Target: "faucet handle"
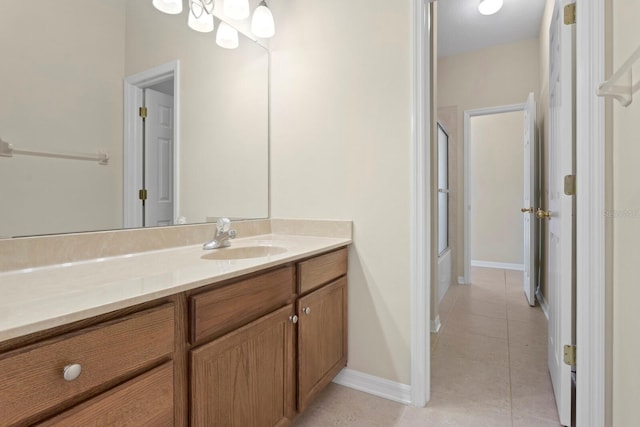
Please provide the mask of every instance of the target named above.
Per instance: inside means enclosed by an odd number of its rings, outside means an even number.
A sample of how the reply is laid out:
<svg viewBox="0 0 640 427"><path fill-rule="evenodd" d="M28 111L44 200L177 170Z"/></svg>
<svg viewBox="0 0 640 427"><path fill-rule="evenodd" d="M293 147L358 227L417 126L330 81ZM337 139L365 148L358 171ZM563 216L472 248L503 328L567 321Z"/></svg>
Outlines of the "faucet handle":
<svg viewBox="0 0 640 427"><path fill-rule="evenodd" d="M236 230L232 229L228 231L229 238L233 239L235 238L237 234Z"/></svg>
<svg viewBox="0 0 640 427"><path fill-rule="evenodd" d="M225 232L230 230L231 224L229 218L223 217L218 219L216 223L216 227L219 232Z"/></svg>

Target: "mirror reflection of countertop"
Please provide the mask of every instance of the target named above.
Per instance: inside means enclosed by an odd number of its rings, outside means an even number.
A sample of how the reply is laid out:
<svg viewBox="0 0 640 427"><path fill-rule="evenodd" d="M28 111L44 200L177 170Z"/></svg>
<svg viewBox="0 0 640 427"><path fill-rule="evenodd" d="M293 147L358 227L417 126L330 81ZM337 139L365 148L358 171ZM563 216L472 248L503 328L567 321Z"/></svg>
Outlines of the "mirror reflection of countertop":
<svg viewBox="0 0 640 427"><path fill-rule="evenodd" d="M215 259L211 251L204 251L201 244L87 260L0 273L0 341L10 339L167 296L301 259L348 245L352 242L350 237L326 237L286 234L264 234L232 240L232 248L250 248L239 253L266 255L249 258ZM250 249L259 246L271 246L280 249L271 251Z"/></svg>

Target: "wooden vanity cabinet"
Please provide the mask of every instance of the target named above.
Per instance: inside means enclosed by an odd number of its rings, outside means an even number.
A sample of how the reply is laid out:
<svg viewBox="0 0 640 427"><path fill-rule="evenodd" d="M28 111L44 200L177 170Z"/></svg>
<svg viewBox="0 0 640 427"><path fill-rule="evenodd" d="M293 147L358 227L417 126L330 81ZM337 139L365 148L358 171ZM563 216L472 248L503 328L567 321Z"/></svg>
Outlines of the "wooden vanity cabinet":
<svg viewBox="0 0 640 427"><path fill-rule="evenodd" d="M191 351L190 361L191 371L191 425L195 427L213 426L264 427L289 425L295 413L295 360L293 306L288 305L222 337Z"/></svg>
<svg viewBox="0 0 640 427"><path fill-rule="evenodd" d="M191 296L191 341L198 346L190 350L190 420L193 427L210 426L267 427L288 425L298 413L302 412L347 363L347 250L345 248L299 262L296 266L285 267ZM260 317L255 319L257 313L267 313ZM209 337L209 342L203 342L203 337Z"/></svg>
<svg viewBox="0 0 640 427"><path fill-rule="evenodd" d="M298 331L298 409L301 413L315 397L321 391L327 386L346 364L347 360L347 282L345 276L299 299L297 304L299 316Z"/></svg>
<svg viewBox="0 0 640 427"><path fill-rule="evenodd" d="M347 249L343 248L301 261L153 301L0 343L0 426L107 426L212 426L265 427L289 425L347 363ZM65 379L64 368L81 364L80 376Z"/></svg>
<svg viewBox="0 0 640 427"><path fill-rule="evenodd" d="M263 426L268 427L288 424L295 414L295 345L294 302L296 297L294 265L288 265L279 268L194 294L190 298L191 343L199 346L190 350L190 418L192 426Z"/></svg>
<svg viewBox="0 0 640 427"><path fill-rule="evenodd" d="M58 426L63 427L107 426L164 426L169 427L174 426L174 364L170 361L90 400L38 425L40 427Z"/></svg>
<svg viewBox="0 0 640 427"><path fill-rule="evenodd" d="M311 291L297 300L298 326L298 392L297 407L299 412L304 411L310 402L325 388L347 363L347 249L345 248L298 263L298 284L300 293Z"/></svg>
<svg viewBox="0 0 640 427"><path fill-rule="evenodd" d="M126 380L132 381L137 376L172 358L175 348L175 314L173 304L164 304L160 306L56 336L47 336L39 341L0 355L0 426L25 425L40 421L89 398L102 402L92 408L103 408L100 412L108 415L119 412L111 404L122 400L119 396L107 398L98 394L109 390ZM164 368L164 379L169 378L171 384L165 384L163 395L168 406L164 411L173 419L173 368ZM128 387L125 393L128 400L146 404L147 391L140 389L141 382L137 387ZM131 412L119 413L119 425L135 425L137 406ZM81 372L77 376L65 374L64 369L72 365ZM82 423L65 422L59 425L87 425Z"/></svg>

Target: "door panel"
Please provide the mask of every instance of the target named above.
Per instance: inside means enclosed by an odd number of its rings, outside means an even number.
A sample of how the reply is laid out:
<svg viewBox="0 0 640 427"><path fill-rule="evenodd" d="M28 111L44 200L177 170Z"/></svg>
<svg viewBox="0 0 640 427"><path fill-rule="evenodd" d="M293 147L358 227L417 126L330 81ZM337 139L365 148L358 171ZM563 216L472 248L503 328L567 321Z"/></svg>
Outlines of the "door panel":
<svg viewBox="0 0 640 427"><path fill-rule="evenodd" d="M574 122L574 95L573 26L563 25L563 6L569 2L556 0L550 31L549 119L548 190L550 216L548 220L548 296L549 319L548 344L548 363L561 423L565 425L571 425L571 367L563 362L563 345L572 344L572 321L573 317L572 290L574 277L573 264L573 239L572 196L564 195L564 176L573 174Z"/></svg>
<svg viewBox="0 0 640 427"><path fill-rule="evenodd" d="M145 89L145 103L149 112L145 121L145 186L148 196L144 206L145 226L164 226L173 224L174 204L173 168L174 164L174 117L173 96L164 94L151 89Z"/></svg>

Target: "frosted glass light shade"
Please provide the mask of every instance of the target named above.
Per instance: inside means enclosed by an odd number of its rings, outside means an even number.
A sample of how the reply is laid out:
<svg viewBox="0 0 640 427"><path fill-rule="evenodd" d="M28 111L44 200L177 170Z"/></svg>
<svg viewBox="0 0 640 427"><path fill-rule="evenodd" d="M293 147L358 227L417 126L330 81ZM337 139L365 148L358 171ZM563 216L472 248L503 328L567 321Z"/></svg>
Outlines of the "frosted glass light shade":
<svg viewBox="0 0 640 427"><path fill-rule="evenodd" d="M484 15L491 15L496 13L500 10L503 5L503 0L481 0L481 1L478 7L480 13Z"/></svg>
<svg viewBox="0 0 640 427"><path fill-rule="evenodd" d="M213 15L209 14L205 9L200 0L193 0L190 4L190 11L188 15L188 26L192 29L199 32L209 32L213 31L214 27L214 20Z"/></svg>
<svg viewBox="0 0 640 427"><path fill-rule="evenodd" d="M216 35L216 42L220 47L228 49L234 49L238 47L239 43L237 30L224 22L220 22Z"/></svg>
<svg viewBox="0 0 640 427"><path fill-rule="evenodd" d="M271 38L275 33L275 26L273 16L270 10L263 0L254 12L251 22L251 30L254 35L261 38Z"/></svg>
<svg viewBox="0 0 640 427"><path fill-rule="evenodd" d="M169 14L178 14L182 12L182 0L153 0L153 6L160 11Z"/></svg>
<svg viewBox="0 0 640 427"><path fill-rule="evenodd" d="M230 18L237 20L241 20L247 18L250 13L250 8L248 0L224 0L223 10L224 14Z"/></svg>

